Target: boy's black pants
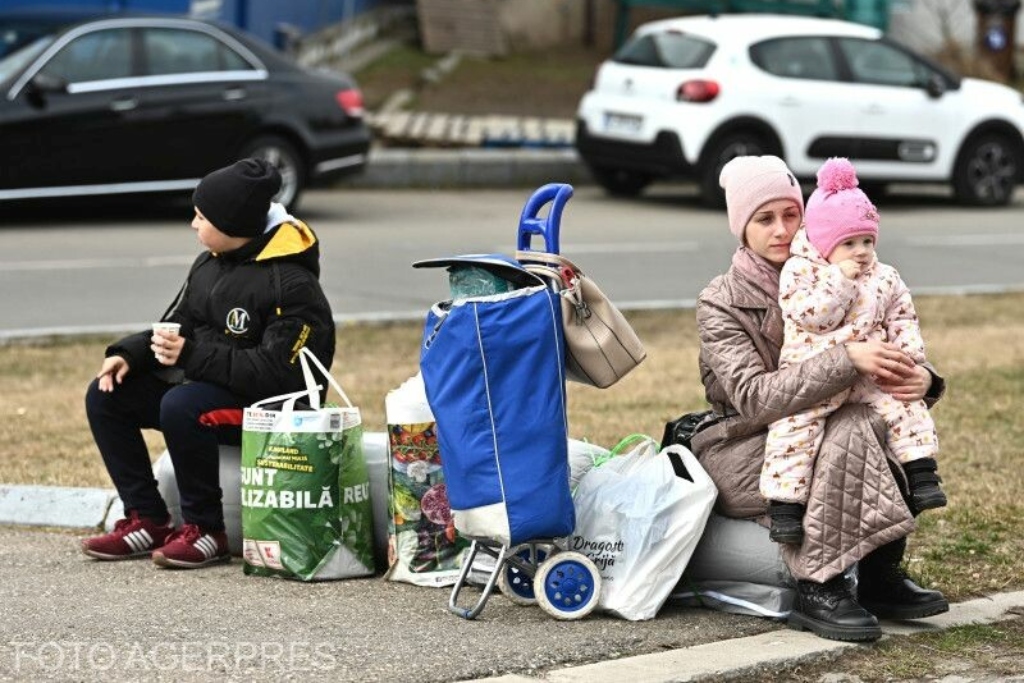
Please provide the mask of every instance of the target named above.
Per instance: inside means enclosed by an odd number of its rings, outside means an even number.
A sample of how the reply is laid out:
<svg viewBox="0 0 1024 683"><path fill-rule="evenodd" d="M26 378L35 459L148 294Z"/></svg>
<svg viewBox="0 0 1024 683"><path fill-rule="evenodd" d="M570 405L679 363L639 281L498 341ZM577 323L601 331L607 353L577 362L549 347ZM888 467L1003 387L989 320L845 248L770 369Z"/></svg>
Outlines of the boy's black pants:
<svg viewBox="0 0 1024 683"><path fill-rule="evenodd" d="M168 517L167 505L159 493L148 451L141 431L144 427L162 431L174 467L184 522L197 525L207 531L223 531L224 525L219 478L219 444L240 445L243 402L222 387L202 382L170 384L147 372L128 374L112 392L100 392L97 379L92 382L86 393L86 410L91 429L107 470L127 511L134 510L140 516L160 522Z"/></svg>

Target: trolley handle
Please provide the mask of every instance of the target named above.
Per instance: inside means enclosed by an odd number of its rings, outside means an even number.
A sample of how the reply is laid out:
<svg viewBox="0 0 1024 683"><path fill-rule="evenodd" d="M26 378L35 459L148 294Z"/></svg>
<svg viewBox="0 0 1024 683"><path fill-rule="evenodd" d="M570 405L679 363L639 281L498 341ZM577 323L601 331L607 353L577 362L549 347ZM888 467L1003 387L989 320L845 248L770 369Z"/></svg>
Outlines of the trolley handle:
<svg viewBox="0 0 1024 683"><path fill-rule="evenodd" d="M544 241L544 251L556 254L560 253L559 235L561 216L566 204L573 194L573 186L562 183L550 183L541 187L532 194L524 206L519 225L517 249L521 251L533 251L530 247L532 235L540 235ZM538 217L539 213L549 202L552 206L545 217Z"/></svg>

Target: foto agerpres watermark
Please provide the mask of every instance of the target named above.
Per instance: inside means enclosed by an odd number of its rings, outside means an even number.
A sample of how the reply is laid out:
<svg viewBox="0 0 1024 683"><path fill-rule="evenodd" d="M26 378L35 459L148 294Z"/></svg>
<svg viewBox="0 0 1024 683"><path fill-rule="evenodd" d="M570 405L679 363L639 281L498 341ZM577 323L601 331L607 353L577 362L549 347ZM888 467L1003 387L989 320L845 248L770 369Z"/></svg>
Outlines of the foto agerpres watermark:
<svg viewBox="0 0 1024 683"><path fill-rule="evenodd" d="M224 642L220 641L194 642L119 643L76 641L12 641L8 644L12 652L14 671L18 673L90 671L167 671L200 672L245 670L266 671L327 671L335 669L339 664L333 652L336 647L329 643L289 642Z"/></svg>

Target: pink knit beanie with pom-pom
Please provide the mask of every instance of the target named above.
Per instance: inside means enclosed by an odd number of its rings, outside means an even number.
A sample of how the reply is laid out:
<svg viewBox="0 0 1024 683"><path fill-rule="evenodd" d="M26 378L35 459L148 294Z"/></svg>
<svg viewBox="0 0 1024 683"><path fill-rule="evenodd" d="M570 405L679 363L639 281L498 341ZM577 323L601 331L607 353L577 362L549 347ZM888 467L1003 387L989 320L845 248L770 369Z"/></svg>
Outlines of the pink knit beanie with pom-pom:
<svg viewBox="0 0 1024 683"><path fill-rule="evenodd" d="M847 158L830 158L822 165L817 174L817 188L807 201L805 213L806 235L811 243L826 260L836 246L853 237L863 235L871 235L877 242L879 230L879 215L876 208L863 191L859 189L855 168Z"/></svg>

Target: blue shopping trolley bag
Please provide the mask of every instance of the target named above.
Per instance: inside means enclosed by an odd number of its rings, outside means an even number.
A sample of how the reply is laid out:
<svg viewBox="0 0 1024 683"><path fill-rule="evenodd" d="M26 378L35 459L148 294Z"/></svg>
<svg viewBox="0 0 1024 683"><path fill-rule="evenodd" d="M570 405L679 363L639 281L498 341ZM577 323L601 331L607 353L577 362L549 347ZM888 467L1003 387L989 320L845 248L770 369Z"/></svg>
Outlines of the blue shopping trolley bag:
<svg viewBox="0 0 1024 683"><path fill-rule="evenodd" d="M576 525L569 485L563 327L557 293L509 257L494 255L471 255L421 262L416 266L438 266L466 263L490 269L516 284L517 288L505 293L435 303L428 314L422 339L420 364L429 403L437 423L438 443L455 527L463 536L514 545L535 539L567 536Z"/></svg>

